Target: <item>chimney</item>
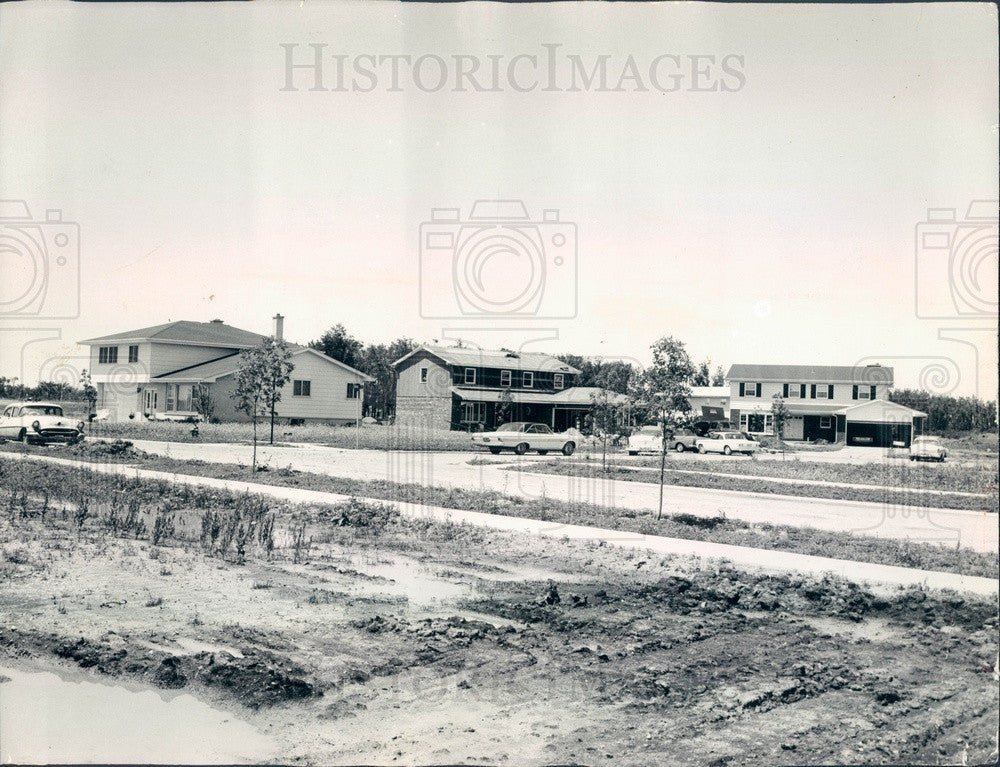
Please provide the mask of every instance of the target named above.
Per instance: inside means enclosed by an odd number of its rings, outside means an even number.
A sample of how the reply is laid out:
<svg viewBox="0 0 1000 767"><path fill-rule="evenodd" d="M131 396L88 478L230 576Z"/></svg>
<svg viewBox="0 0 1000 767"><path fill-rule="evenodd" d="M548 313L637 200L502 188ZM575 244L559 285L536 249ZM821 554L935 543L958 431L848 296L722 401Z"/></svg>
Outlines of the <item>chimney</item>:
<svg viewBox="0 0 1000 767"><path fill-rule="evenodd" d="M283 330L284 318L280 313L273 316L273 337L277 340L283 340Z"/></svg>
<svg viewBox="0 0 1000 767"><path fill-rule="evenodd" d="M210 321L210 324L223 324L223 320L221 319L214 319Z"/></svg>

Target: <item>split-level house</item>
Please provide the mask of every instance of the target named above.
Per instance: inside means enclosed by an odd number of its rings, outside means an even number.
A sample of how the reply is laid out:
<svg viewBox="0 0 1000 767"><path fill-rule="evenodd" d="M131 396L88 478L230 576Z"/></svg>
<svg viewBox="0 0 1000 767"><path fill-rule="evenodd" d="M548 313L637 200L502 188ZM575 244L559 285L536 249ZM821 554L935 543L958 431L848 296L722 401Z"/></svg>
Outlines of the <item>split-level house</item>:
<svg viewBox="0 0 1000 767"><path fill-rule="evenodd" d="M921 433L926 414L889 401L888 394L893 385L893 368L879 365L849 366L770 365L734 364L726 376L730 388L729 418L735 428L756 435L774 434L772 408L774 395L781 395L789 414L784 430L785 439L814 441L822 439L831 442L844 441L850 445L889 446L908 446L913 436Z"/></svg>
<svg viewBox="0 0 1000 767"><path fill-rule="evenodd" d="M224 324L222 320L201 322L183 320L89 339L79 342L90 347L89 371L97 392L97 411L104 411L109 420L180 418L195 414L197 398L206 391L213 406L213 416L222 421L247 421L250 417L237 410L231 395L235 388L240 352L259 345L266 336ZM280 422L294 424L313 422L336 424L354 423L362 416L363 386L373 378L310 347L289 344L293 369L290 380L284 387L275 411ZM272 337L283 338L283 316L275 316Z"/></svg>
<svg viewBox="0 0 1000 767"><path fill-rule="evenodd" d="M421 345L394 363L397 374L396 399L396 422L442 429L492 429L504 422L531 421L544 423L556 430L585 427L601 388L575 386L580 371L555 357L546 354L432 345Z"/></svg>

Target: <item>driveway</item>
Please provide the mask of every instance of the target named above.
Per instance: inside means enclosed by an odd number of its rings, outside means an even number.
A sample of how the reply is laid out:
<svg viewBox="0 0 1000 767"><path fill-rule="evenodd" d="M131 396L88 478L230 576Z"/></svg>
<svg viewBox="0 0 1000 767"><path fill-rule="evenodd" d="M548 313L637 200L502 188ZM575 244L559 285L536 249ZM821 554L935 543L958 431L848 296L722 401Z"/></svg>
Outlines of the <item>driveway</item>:
<svg viewBox="0 0 1000 767"><path fill-rule="evenodd" d="M445 488L492 491L507 495L554 499L571 503L587 503L616 508L648 510L657 508L658 485L601 478L572 477L516 471L509 468L539 460L533 456L498 459L477 453L354 450L302 444L293 446L258 447L259 460L275 468L289 467L302 471L363 480L381 480ZM769 523L853 533L870 536L965 547L982 552L996 552L1000 548L996 514L919 506L809 498L711 489L668 486L664 487L664 512L713 516L721 514L753 523ZM250 464L252 450L246 445L210 443L172 443L136 440L136 448L182 460Z"/></svg>

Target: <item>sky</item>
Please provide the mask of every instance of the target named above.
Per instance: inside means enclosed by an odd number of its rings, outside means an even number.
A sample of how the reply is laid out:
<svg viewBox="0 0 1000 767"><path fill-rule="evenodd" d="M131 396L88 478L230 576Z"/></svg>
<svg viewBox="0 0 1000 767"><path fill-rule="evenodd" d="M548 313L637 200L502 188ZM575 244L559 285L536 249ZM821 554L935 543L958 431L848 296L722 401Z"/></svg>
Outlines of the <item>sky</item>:
<svg viewBox="0 0 1000 767"><path fill-rule="evenodd" d="M280 311L288 338L305 343L339 321L364 342L462 338L471 343L649 362L649 345L666 334L683 340L695 361L848 365L875 360L896 368L896 386L997 397L996 203L985 202L986 217L968 218L969 202L997 200L997 8L991 4L831 5L411 3L110 4L27 2L0 5L0 198L25 201L36 228L0 219L0 375L47 379L82 366L81 339L181 319L214 320L266 334ZM480 244L472 203L492 199L523 201L529 220L491 220ZM44 268L28 266L15 235L40 241ZM518 316L498 316L497 308L527 288ZM955 209L954 221L929 221L927 209ZM450 221L432 221L433 209L459 209ZM45 220L48 209L62 210L62 222ZM310 65L320 51L321 84Z"/></svg>

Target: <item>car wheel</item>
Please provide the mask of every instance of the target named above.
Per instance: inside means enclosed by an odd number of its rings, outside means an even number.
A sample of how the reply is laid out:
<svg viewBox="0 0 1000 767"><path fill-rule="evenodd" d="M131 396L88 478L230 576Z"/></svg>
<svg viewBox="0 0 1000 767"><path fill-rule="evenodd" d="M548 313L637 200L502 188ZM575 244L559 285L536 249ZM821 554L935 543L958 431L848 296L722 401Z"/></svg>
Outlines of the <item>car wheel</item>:
<svg viewBox="0 0 1000 767"><path fill-rule="evenodd" d="M628 455L631 456L636 456L638 455L638 451L628 451Z"/></svg>
<svg viewBox="0 0 1000 767"><path fill-rule="evenodd" d="M490 447L489 452L494 455L498 455L501 451L500 448Z"/></svg>
<svg viewBox="0 0 1000 767"><path fill-rule="evenodd" d="M686 449L684 444L680 442L679 442L675 444L674 449L676 452L681 453L685 452L685 448Z"/></svg>
<svg viewBox="0 0 1000 767"><path fill-rule="evenodd" d="M562 448L562 454L565 456L571 456L575 449L575 444L572 442L567 442Z"/></svg>
<svg viewBox="0 0 1000 767"><path fill-rule="evenodd" d="M514 448L514 453L517 455L524 455L528 451L529 447L528 443L521 443L517 444Z"/></svg>
<svg viewBox="0 0 1000 767"><path fill-rule="evenodd" d="M22 428L18 434L17 439L18 441L26 444L28 443L27 434L27 429Z"/></svg>
<svg viewBox="0 0 1000 767"><path fill-rule="evenodd" d="M730 456L732 452L731 448L727 445L725 445L723 449L723 451L724 455L729 456Z"/></svg>
<svg viewBox="0 0 1000 767"><path fill-rule="evenodd" d="M910 456L909 459L912 462L916 461L916 457L914 456Z"/></svg>
<svg viewBox="0 0 1000 767"><path fill-rule="evenodd" d="M549 451L547 450L539 450L537 451L540 456L544 456L548 454Z"/></svg>
<svg viewBox="0 0 1000 767"><path fill-rule="evenodd" d="M702 444L698 444L697 446L697 450L699 454L704 454L707 452L704 445Z"/></svg>

